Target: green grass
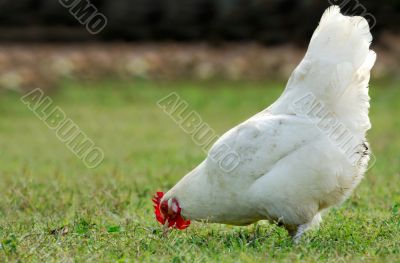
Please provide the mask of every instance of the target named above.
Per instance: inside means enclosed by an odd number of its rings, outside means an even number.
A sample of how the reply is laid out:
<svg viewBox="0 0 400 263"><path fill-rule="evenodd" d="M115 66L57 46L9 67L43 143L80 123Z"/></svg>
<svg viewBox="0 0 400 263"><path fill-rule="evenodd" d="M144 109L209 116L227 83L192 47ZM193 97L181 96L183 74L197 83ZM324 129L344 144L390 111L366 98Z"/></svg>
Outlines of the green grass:
<svg viewBox="0 0 400 263"><path fill-rule="evenodd" d="M207 123L220 134L264 108L276 99L282 90L283 84L220 81L202 82L157 83L142 81L128 82L111 81L99 83L67 83L58 91L49 96L105 151L105 160L97 169L89 169L58 140L53 132L20 102L18 93L0 92L0 194L0 261L75 261L79 262L110 261L163 261L167 262L268 261L291 262L295 261L330 262L366 261L371 262L398 262L400 255L400 163L399 159L400 141L400 92L398 81L381 81L371 84L372 109L371 114L373 126L368 137L377 160L351 198L339 208L332 209L325 216L321 228L306 235L296 247L283 229L265 222L246 227L238 227L193 223L186 231L174 231L165 237L154 218L150 199L156 190L167 190L206 156L179 127L155 105L156 101L174 90L189 103L190 108L198 112Z"/></svg>

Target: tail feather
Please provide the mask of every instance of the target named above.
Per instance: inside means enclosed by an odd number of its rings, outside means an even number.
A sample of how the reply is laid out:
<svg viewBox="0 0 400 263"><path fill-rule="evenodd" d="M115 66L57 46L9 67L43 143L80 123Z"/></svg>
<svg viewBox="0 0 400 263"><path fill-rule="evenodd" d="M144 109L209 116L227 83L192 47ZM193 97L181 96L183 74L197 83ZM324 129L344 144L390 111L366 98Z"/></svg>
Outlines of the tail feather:
<svg viewBox="0 0 400 263"><path fill-rule="evenodd" d="M340 8L336 6L332 6L325 11L322 17L319 25L314 33L306 54L303 60L294 72L287 86L287 94L283 97L293 100L305 93L311 92L329 108L331 112L335 113L342 122L351 129L364 134L370 128L370 124L368 116L369 102L368 90L367 88L370 75L370 71L374 64L377 55L369 49L372 40L372 36L369 30L368 22L363 17L353 17L345 16L340 13Z"/></svg>
<svg viewBox="0 0 400 263"><path fill-rule="evenodd" d="M306 59L320 59L327 60L333 63L337 64L350 61L357 70L363 63L369 51L369 47L372 41L372 36L370 32L368 23L363 17L355 16L353 17L341 15L340 8L336 6L332 6L325 11L322 17L319 25L313 35L306 55Z"/></svg>
<svg viewBox="0 0 400 263"><path fill-rule="evenodd" d="M335 105L335 111L338 116L340 116L341 120L346 123L346 126L352 130L360 132L361 134L365 134L371 127L368 115L370 97L368 94L368 85L370 77L370 72L376 60L376 55L374 51L369 51L367 57L361 67L353 73L351 81L343 93L338 99Z"/></svg>
<svg viewBox="0 0 400 263"><path fill-rule="evenodd" d="M370 71L376 61L376 54L369 49L372 39L368 24L364 18L355 16L353 17L341 15L339 6L332 6L325 11L316 30L313 35L306 54L304 58L294 71L288 82L285 90L281 97L265 111L280 114L285 113L296 114L291 104L310 93L326 106L329 111L335 115L345 125L363 139L370 126L368 114L369 108L368 84L370 76Z"/></svg>

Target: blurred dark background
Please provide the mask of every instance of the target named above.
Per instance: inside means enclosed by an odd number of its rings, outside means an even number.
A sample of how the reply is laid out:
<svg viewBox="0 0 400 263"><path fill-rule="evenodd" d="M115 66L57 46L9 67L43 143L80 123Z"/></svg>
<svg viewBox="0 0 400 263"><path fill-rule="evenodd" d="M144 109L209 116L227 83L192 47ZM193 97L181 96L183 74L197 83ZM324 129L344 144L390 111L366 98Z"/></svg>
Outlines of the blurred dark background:
<svg viewBox="0 0 400 263"><path fill-rule="evenodd" d="M371 47L378 53L378 59L373 71L373 78L400 77L400 0L242 0L0 0L0 89L27 90L37 87L44 89L53 89L61 85L65 79L79 82L85 80L125 79L129 81L136 78L153 80L214 79L286 80L303 56L310 38L324 10L332 4L341 6L342 13L349 15L361 15L369 21L374 39ZM103 14L105 23L96 35L87 28L95 14Z"/></svg>
<svg viewBox="0 0 400 263"><path fill-rule="evenodd" d="M33 41L37 42L48 41L68 42L85 41L203 41L214 43L222 41L256 41L263 44L274 45L288 42L303 45L307 43L324 9L333 3L339 4L346 13L354 15L362 15L366 12L373 14L377 22L373 29L374 37L379 38L384 31L399 31L400 13L400 0L387 0L383 1L369 0L346 0L342 1L332 0L231 0L85 0L95 6L108 20L107 26L100 34L94 35L88 34L83 26L69 13L68 9L61 5L60 1L68 2L68 0L0 0L0 41Z"/></svg>

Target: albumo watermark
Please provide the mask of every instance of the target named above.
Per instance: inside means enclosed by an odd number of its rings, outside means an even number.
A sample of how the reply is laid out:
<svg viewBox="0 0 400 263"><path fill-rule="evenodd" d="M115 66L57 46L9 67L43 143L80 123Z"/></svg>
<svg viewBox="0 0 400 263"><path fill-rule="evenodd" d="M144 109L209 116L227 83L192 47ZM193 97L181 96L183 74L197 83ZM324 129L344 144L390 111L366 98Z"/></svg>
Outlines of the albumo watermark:
<svg viewBox="0 0 400 263"><path fill-rule="evenodd" d="M158 107L162 109L185 133L190 134L194 143L202 148L203 152L207 153L209 148L219 137L216 132L206 123L202 119L198 113L189 109L187 102L181 99L177 93L173 92L168 95L157 102ZM208 154L212 161L218 164L221 169L225 172L231 172L240 164L240 156L228 145L222 144L213 148Z"/></svg>
<svg viewBox="0 0 400 263"><path fill-rule="evenodd" d="M70 14L74 16L81 24L85 26L88 32L92 34L97 34L101 32L107 25L108 21L106 16L98 11L98 9L92 4L91 4L89 0L59 0L60 4L69 10Z"/></svg>
<svg viewBox="0 0 400 263"><path fill-rule="evenodd" d="M297 115L307 117L322 133L326 135L333 144L337 146L340 151L344 154L349 162L354 166L362 167L367 164L364 163L365 159L363 159L366 150L369 154L370 160L366 169L370 169L375 164L376 158L369 150L366 142L361 142L352 134L351 130L336 117L334 113L331 112L325 104L316 97L313 93L309 92L300 98L296 100L291 104L291 108Z"/></svg>
<svg viewBox="0 0 400 263"><path fill-rule="evenodd" d="M54 131L58 139L62 142L89 168L95 168L101 164L104 158L104 153L71 119L67 117L65 113L59 106L55 106L51 98L47 96L44 96L44 92L40 89L36 89L21 97L22 102L41 120L52 130Z"/></svg>
<svg viewBox="0 0 400 263"><path fill-rule="evenodd" d="M357 0L327 0L330 4L339 6L343 13L343 14L353 16L361 16L365 18L368 22L371 30L375 26L377 22L375 17L372 14L368 12L366 7Z"/></svg>

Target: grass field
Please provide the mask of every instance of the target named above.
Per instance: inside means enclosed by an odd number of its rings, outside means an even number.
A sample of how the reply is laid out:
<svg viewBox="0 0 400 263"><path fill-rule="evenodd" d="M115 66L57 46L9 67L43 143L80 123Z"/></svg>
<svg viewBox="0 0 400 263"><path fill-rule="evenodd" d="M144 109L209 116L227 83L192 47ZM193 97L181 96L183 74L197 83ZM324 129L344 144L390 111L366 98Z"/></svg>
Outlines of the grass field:
<svg viewBox="0 0 400 263"><path fill-rule="evenodd" d="M155 105L157 101L174 90L214 129L220 134L264 108L276 99L284 88L282 83L225 82L221 81L199 82L188 81L159 83L142 81L130 82L112 81L97 83L65 83L61 89L49 95L106 154L103 163L95 169L89 169L60 142L52 131L19 101L20 95L10 91L0 92L0 194L0 261L42 262L46 261L87 262L163 261L167 262L268 261L291 262L295 261L360 262L399 262L400 258L400 95L399 82L385 80L371 83L371 116L373 127L368 136L377 161L352 197L341 207L332 209L325 216L320 230L308 233L297 246L293 244L285 231L274 225L263 222L246 227L238 227L193 223L186 231L174 231L165 237L153 216L151 197L156 190L168 190L174 183L203 159L205 155L179 127Z"/></svg>

